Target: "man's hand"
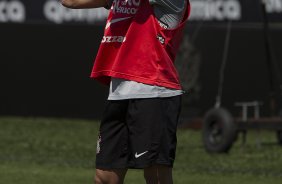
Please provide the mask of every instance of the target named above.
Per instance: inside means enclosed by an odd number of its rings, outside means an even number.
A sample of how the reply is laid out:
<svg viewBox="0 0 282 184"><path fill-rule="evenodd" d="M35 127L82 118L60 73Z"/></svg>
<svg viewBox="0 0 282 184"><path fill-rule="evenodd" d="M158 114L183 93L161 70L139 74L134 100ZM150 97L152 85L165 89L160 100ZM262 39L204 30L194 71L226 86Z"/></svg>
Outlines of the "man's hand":
<svg viewBox="0 0 282 184"><path fill-rule="evenodd" d="M107 5L107 0L61 0L62 5L69 8L76 9L90 8L94 8L103 7Z"/></svg>

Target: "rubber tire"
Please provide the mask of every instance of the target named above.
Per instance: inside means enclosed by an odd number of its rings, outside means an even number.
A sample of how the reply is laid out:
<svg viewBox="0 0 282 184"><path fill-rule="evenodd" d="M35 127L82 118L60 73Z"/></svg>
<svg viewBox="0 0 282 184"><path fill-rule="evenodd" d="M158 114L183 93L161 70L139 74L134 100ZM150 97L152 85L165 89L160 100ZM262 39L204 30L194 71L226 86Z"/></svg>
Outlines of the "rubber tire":
<svg viewBox="0 0 282 184"><path fill-rule="evenodd" d="M207 112L204 118L203 127L203 139L205 150L210 153L226 153L229 151L237 137L237 130L232 116L226 109L222 108L213 108Z"/></svg>
<svg viewBox="0 0 282 184"><path fill-rule="evenodd" d="M277 133L277 138L279 145L281 145L282 147L282 130L278 130Z"/></svg>

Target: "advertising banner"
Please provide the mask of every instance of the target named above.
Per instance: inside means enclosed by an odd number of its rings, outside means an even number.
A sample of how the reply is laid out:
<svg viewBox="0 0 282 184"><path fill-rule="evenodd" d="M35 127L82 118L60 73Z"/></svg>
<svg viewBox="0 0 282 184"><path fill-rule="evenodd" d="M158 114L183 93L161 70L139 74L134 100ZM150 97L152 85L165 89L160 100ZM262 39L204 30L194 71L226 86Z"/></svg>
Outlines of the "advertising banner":
<svg viewBox="0 0 282 184"><path fill-rule="evenodd" d="M14 22L15 23L48 24L99 24L104 23L109 12L105 8L89 9L70 9L66 8L61 5L59 0L0 0L0 23Z"/></svg>
<svg viewBox="0 0 282 184"><path fill-rule="evenodd" d="M240 22L261 22L263 18L263 13L264 8L267 14L269 20L273 22L282 22L282 0L190 0L192 7L191 15L190 19L195 21L199 20L212 21L219 21L230 20ZM265 9L261 4L264 3Z"/></svg>
<svg viewBox="0 0 282 184"><path fill-rule="evenodd" d="M73 10L63 7L58 0L0 0L0 23L5 23L10 22L19 23L62 24L98 24L104 23L108 14L107 10L103 8L93 9L85 9ZM190 0L192 7L190 21L200 21L219 22L229 20L237 22L262 22L262 2L266 3L266 10L268 17L271 22L282 22L282 0ZM128 1L142 1L140 0L125 0Z"/></svg>

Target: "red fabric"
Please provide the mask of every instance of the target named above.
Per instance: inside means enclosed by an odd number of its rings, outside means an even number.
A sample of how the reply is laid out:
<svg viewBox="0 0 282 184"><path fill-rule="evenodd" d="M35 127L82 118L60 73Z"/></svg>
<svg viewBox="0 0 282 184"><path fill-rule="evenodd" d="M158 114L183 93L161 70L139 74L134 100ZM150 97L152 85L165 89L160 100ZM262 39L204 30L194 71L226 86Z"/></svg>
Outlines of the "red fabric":
<svg viewBox="0 0 282 184"><path fill-rule="evenodd" d="M189 17L190 7L189 2L184 21L175 29L167 30L161 27L154 15L152 6L149 4L148 0L117 0L113 5L110 12L104 34L94 65L91 76L101 82L109 84L111 77L120 78L140 82L145 84L161 86L176 89L181 89L177 72L174 66L174 62L181 38L185 20ZM110 26L108 24L113 21Z"/></svg>

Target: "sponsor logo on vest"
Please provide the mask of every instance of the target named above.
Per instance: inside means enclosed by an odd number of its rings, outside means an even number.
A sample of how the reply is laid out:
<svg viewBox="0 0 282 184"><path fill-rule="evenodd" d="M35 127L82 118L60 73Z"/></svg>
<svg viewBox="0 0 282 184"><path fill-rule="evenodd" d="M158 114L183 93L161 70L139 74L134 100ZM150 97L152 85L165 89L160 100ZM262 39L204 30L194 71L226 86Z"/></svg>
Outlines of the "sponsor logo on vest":
<svg viewBox="0 0 282 184"><path fill-rule="evenodd" d="M168 29L168 25L160 21L158 21L159 24L162 28L167 29Z"/></svg>
<svg viewBox="0 0 282 184"><path fill-rule="evenodd" d="M119 13L131 15L136 14L137 11L140 4L141 0L115 0L113 3L112 8L112 12L115 13Z"/></svg>
<svg viewBox="0 0 282 184"><path fill-rule="evenodd" d="M162 37L159 33L156 38L160 41L161 44L164 44L165 43L165 39L166 38Z"/></svg>
<svg viewBox="0 0 282 184"><path fill-rule="evenodd" d="M25 7L22 2L14 0L15 1L1 1L0 4L0 22L24 22L26 17L25 8Z"/></svg>
<svg viewBox="0 0 282 184"><path fill-rule="evenodd" d="M108 43L119 42L120 43L125 42L126 38L127 37L121 36L103 36L103 38L101 42L104 43Z"/></svg>
<svg viewBox="0 0 282 184"><path fill-rule="evenodd" d="M109 21L108 21L105 27L105 29L108 29L112 24L126 20L132 17L124 17L122 18L113 19Z"/></svg>

